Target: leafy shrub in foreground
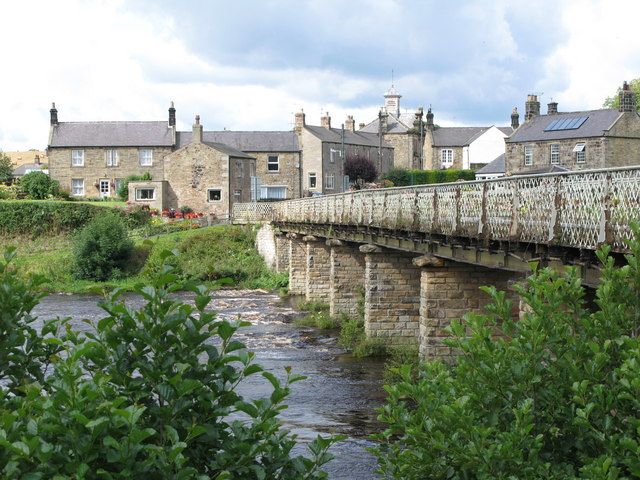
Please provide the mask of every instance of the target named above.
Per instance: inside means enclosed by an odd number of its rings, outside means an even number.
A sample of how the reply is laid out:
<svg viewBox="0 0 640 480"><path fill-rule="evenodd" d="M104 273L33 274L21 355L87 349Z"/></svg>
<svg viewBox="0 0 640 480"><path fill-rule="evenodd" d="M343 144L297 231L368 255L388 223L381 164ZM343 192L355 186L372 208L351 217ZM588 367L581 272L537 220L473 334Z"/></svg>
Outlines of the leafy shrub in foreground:
<svg viewBox="0 0 640 480"><path fill-rule="evenodd" d="M50 176L41 171L34 171L26 174L20 180L19 186L21 190L31 198L40 200L45 199L50 195L55 195L58 191L59 187L57 182L51 179Z"/></svg>
<svg viewBox="0 0 640 480"><path fill-rule="evenodd" d="M8 265L11 257L0 263L0 291L13 301L0 303L0 319L11 319L11 326L27 333L36 347L24 350L20 362L42 365L52 360L53 368L49 376L37 375L15 377L0 368L0 469L3 478L114 479L275 479L290 480L327 478L319 468L332 457L326 452L335 439L317 438L310 446L312 457L291 456L296 438L282 429L277 418L292 383L302 378L288 371L284 383L253 362L253 354L232 337L242 324L217 319L208 306L211 299L203 286L179 284L171 267L166 266L149 285L135 288L147 303L139 310L131 310L121 298L122 291L115 292L100 305L107 314L94 325L94 331L82 335L69 328L56 333L56 326L65 322L51 322L37 335L29 325L34 320L30 312L38 301ZM236 392L239 382L260 372L274 387L270 397L248 401ZM0 339L0 352L20 353L22 339L3 335ZM185 304L174 296L179 287L194 294L194 305Z"/></svg>
<svg viewBox="0 0 640 480"><path fill-rule="evenodd" d="M129 237L123 218L115 214L105 214L95 218L84 227L76 236L74 246L74 260L73 273L76 278L83 279L102 281L121 276L125 270L134 246L133 242Z"/></svg>
<svg viewBox="0 0 640 480"><path fill-rule="evenodd" d="M141 175L131 175L126 177L121 183L116 193L123 200L127 201L129 196L128 186L129 182L136 181L147 181L152 179L150 172L146 172Z"/></svg>
<svg viewBox="0 0 640 480"><path fill-rule="evenodd" d="M379 418L389 426L379 437L384 443L376 449L381 472L388 478L417 479L485 479L494 478L543 479L624 479L640 477L640 270L640 243L632 241L632 254L627 256L628 265L618 268L605 249L598 254L603 264L601 284L596 291L596 311L588 311L585 306L585 292L575 270L570 269L563 275L546 268L533 274L518 291L529 310L520 321L512 321L510 302L492 287L484 289L494 298L486 314L470 314L450 327L454 338L449 343L461 352L457 365L450 367L437 361L423 363L417 382L412 376L410 366L400 367L401 382L387 388L389 396ZM495 330L501 331L504 336L494 337Z"/></svg>

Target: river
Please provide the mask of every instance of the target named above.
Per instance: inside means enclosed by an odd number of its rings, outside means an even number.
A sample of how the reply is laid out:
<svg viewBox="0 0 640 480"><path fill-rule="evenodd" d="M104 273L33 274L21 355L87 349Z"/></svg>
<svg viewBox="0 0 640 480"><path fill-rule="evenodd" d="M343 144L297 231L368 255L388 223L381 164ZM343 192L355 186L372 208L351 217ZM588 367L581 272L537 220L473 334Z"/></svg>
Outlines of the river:
<svg viewBox="0 0 640 480"><path fill-rule="evenodd" d="M284 366L291 366L294 372L307 376L306 380L294 384L286 403L290 406L280 416L285 427L297 435L301 444L309 442L319 434L344 434L348 438L331 449L335 459L325 467L330 479L363 480L378 478L374 473L376 460L366 449L374 444L367 437L381 428L376 419L375 409L382 404L384 396L381 383L383 364L380 360L356 359L347 354L337 343L335 336L318 330L294 325L293 320L301 314L274 294L252 290L221 290L213 293L212 307L221 318L234 319L241 318L250 322L252 326L240 329L235 338L245 343L256 355L255 362L279 376L284 378ZM33 312L41 319L72 316L72 324L79 329L88 329L84 319L96 321L105 315L97 305L99 295L67 295L59 294L45 297ZM241 385L241 393L251 399L270 395L270 384L259 375L254 375ZM141 298L129 296L126 303L137 305L142 303ZM184 300L188 302L189 296L184 293ZM304 449L300 448L296 451L304 454Z"/></svg>

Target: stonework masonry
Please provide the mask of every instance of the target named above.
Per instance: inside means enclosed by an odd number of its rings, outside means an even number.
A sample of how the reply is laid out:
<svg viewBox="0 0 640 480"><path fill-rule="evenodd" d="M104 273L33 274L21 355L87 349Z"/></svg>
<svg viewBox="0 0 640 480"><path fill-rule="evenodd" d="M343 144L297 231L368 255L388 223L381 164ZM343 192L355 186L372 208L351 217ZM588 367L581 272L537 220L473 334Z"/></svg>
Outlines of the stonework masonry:
<svg viewBox="0 0 640 480"><path fill-rule="evenodd" d="M318 302L329 303L329 298L330 259L330 247L328 247L323 239L317 239L314 237L304 237L303 239L306 243L306 285L305 294L307 302Z"/></svg>
<svg viewBox="0 0 640 480"><path fill-rule="evenodd" d="M358 309L358 303L364 294L364 284L365 262L364 254L359 251L357 246L346 244L331 246L330 257L330 294L329 299L330 311L330 315L334 317L344 314L351 317L355 317L359 314Z"/></svg>
<svg viewBox="0 0 640 480"><path fill-rule="evenodd" d="M493 285L499 290L507 291L510 298L516 298L509 284L522 274L499 270L493 270L481 267L453 262L447 262L443 267L424 267L421 272L420 289L420 326L419 330L420 350L421 357L431 359L436 358L449 359L455 355L451 348L444 344L444 340L450 336L445 330L450 324L451 320L462 318L467 312L480 312L490 299L488 295L478 288L484 285ZM514 301L514 317L517 318L519 311L518 301Z"/></svg>
<svg viewBox="0 0 640 480"><path fill-rule="evenodd" d="M306 284L307 278L306 274L307 262L307 258L306 244L294 234L289 234L288 236L289 252L289 292L294 295L301 295L306 294Z"/></svg>
<svg viewBox="0 0 640 480"><path fill-rule="evenodd" d="M417 344L419 329L420 297L420 268L412 265L412 255L397 251L366 252L364 281L365 297L365 332L368 337L384 337L394 344Z"/></svg>
<svg viewBox="0 0 640 480"><path fill-rule="evenodd" d="M289 268L289 241L284 235L280 234L275 234L275 271L282 273L287 272L288 274Z"/></svg>

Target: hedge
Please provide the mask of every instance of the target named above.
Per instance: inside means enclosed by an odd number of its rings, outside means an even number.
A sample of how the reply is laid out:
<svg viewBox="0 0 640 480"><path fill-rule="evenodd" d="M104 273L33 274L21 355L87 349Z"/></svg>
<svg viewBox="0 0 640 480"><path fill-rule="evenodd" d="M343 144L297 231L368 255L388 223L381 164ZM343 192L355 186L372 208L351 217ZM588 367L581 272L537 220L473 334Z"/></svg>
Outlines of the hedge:
<svg viewBox="0 0 640 480"><path fill-rule="evenodd" d="M393 169L383 175L382 179L391 181L394 186L403 186L429 184L446 183L462 180L475 180L475 172L471 170L457 170L453 169L431 170L417 170Z"/></svg>
<svg viewBox="0 0 640 480"><path fill-rule="evenodd" d="M71 232L83 226L98 215L115 211L126 219L128 227L134 227L146 222L147 217L143 218L135 212L127 212L117 209L110 209L100 206L80 203L59 201L38 201L21 200L17 201L0 201L0 235L12 236L17 235L29 235L33 237L49 234L55 234Z"/></svg>

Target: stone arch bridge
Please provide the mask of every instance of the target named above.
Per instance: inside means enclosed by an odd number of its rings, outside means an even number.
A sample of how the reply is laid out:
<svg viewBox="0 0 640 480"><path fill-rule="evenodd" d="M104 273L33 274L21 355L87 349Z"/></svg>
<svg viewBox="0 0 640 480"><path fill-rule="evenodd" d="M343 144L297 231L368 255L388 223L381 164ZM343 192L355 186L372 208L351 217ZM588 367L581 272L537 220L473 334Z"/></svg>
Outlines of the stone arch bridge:
<svg viewBox="0 0 640 480"><path fill-rule="evenodd" d="M631 235L630 223L640 217L640 171L639 167L499 178L492 180L371 190L269 203L235 204L233 211L233 223L268 222L261 234L262 248L271 248L273 266L279 271L288 271L291 294L304 294L308 301L329 302L331 315L356 315L359 300L364 292L365 331L369 337L386 337L391 343L418 342L423 357L448 357L452 352L443 342L449 322L467 312L480 310L488 299L478 288L483 285L493 285L504 290L530 270L531 261L558 269L570 264L580 267L585 285L596 286L600 272L594 251L605 242L619 258L627 251L626 239Z"/></svg>

